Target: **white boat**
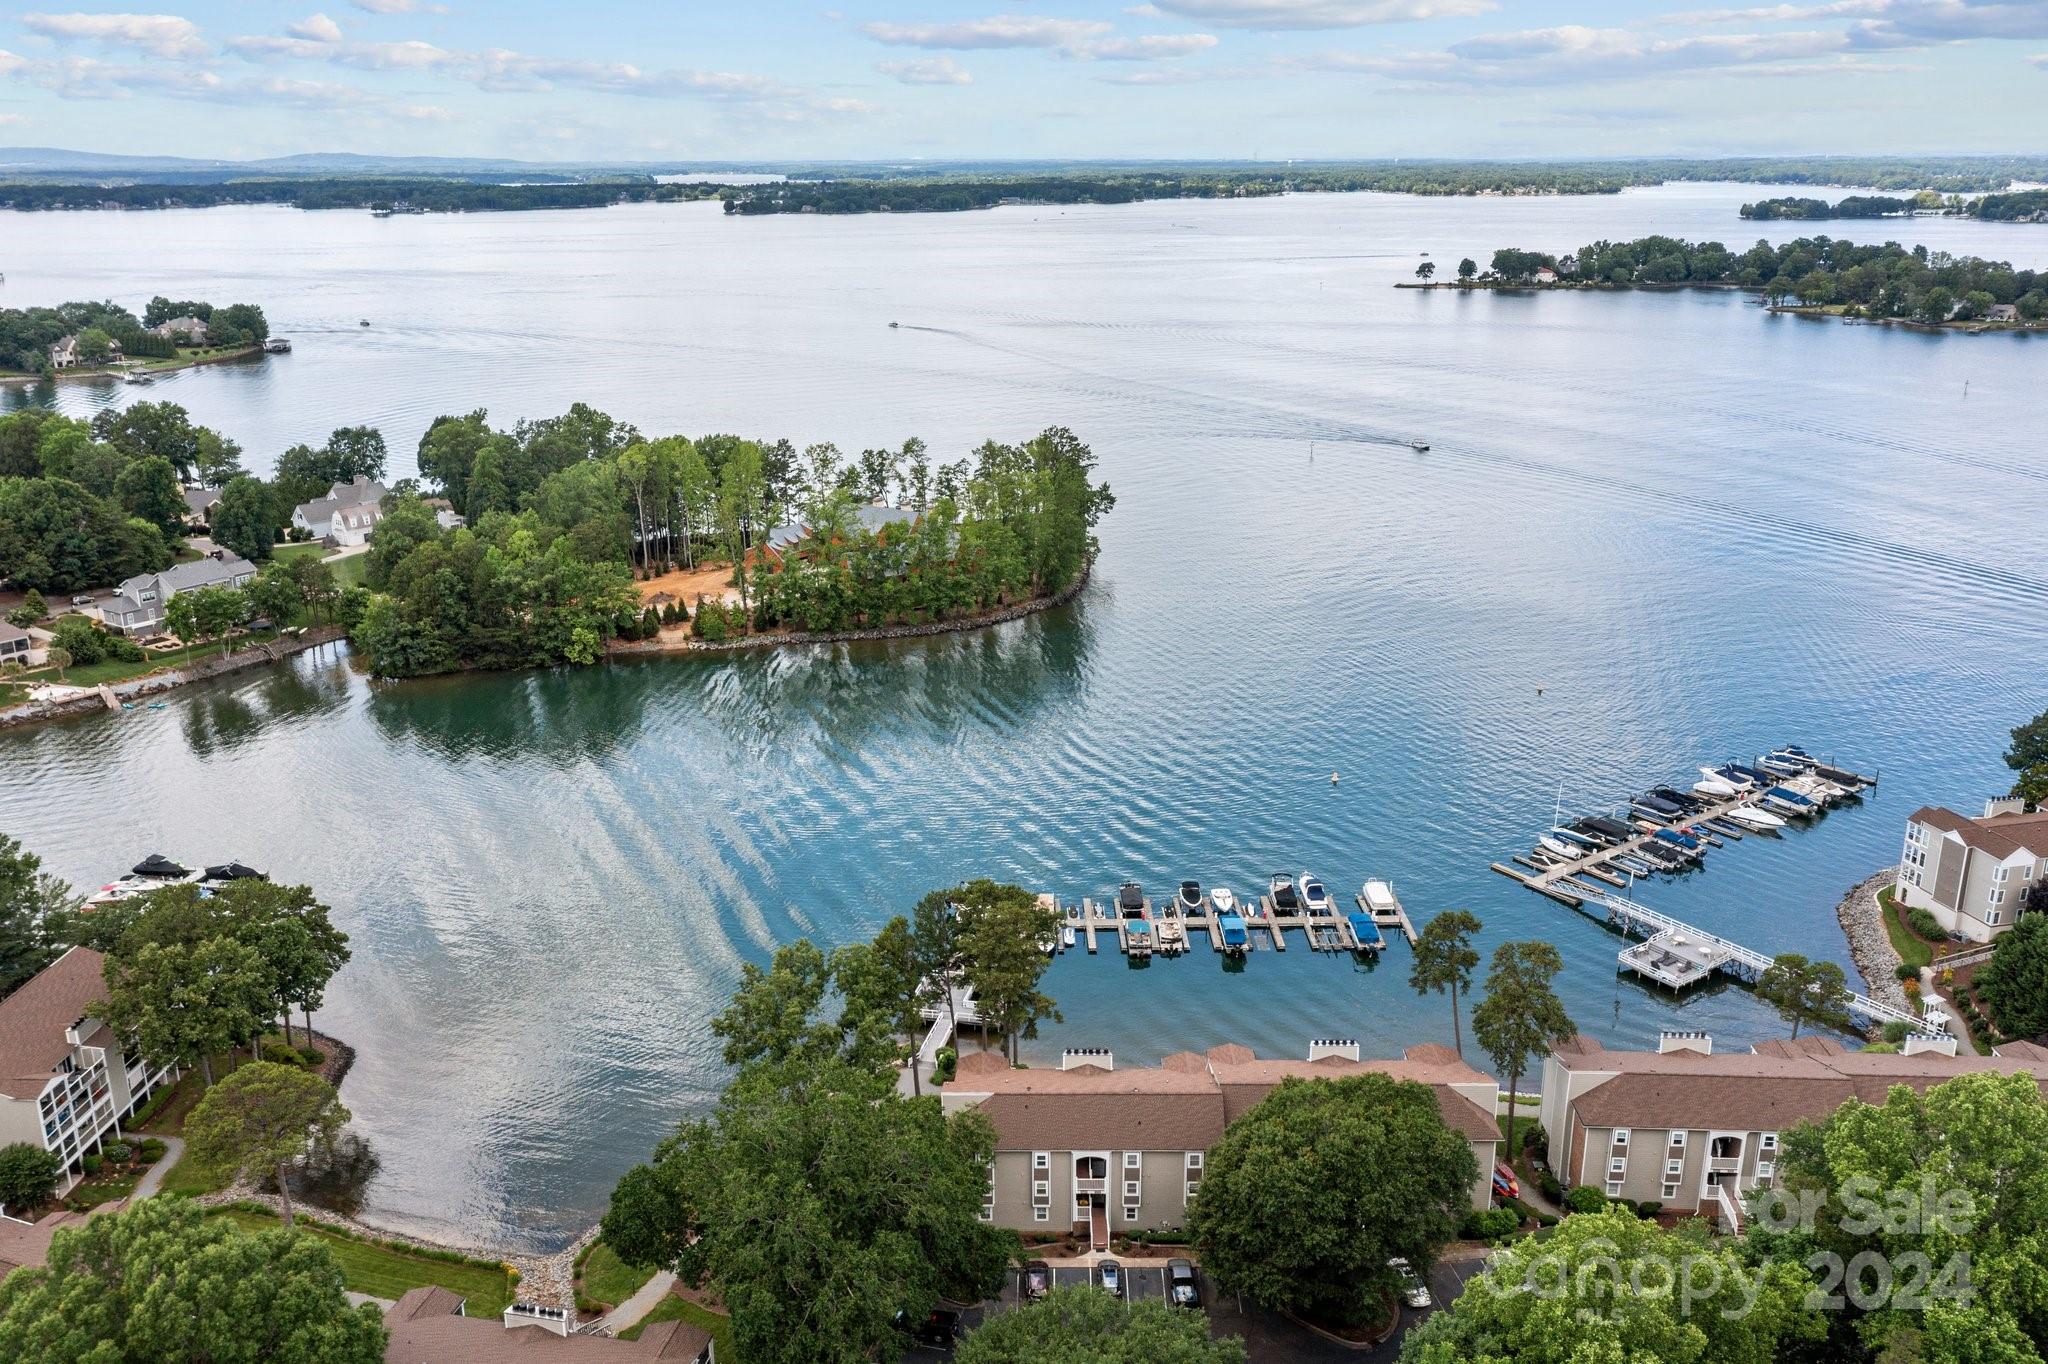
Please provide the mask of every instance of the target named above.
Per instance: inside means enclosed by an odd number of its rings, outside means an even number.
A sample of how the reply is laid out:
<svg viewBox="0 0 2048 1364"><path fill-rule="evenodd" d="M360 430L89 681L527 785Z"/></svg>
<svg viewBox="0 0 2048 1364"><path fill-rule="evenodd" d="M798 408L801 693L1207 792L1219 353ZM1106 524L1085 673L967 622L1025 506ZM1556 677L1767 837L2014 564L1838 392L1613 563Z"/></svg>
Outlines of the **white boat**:
<svg viewBox="0 0 2048 1364"><path fill-rule="evenodd" d="M1409 444L1412 449L1419 452L1429 452L1430 446L1427 441L1418 438L1410 440Z"/></svg>
<svg viewBox="0 0 2048 1364"><path fill-rule="evenodd" d="M1539 844L1542 849L1565 861L1574 861L1585 855L1584 850L1578 848L1553 834L1545 834L1539 840Z"/></svg>
<svg viewBox="0 0 2048 1364"><path fill-rule="evenodd" d="M146 385L153 382L152 377L146 373L140 371L130 370L123 373L122 378L123 384L138 385Z"/></svg>
<svg viewBox="0 0 2048 1364"><path fill-rule="evenodd" d="M1786 821L1778 815L1746 805L1735 807L1725 813L1721 817L1748 828L1764 830L1775 830L1784 828Z"/></svg>
<svg viewBox="0 0 2048 1364"><path fill-rule="evenodd" d="M1214 913L1218 915L1237 913L1237 904L1232 892L1224 888L1214 888L1208 893Z"/></svg>
<svg viewBox="0 0 2048 1364"><path fill-rule="evenodd" d="M1382 880L1368 880L1363 884L1362 895L1370 912L1376 916L1385 913L1392 913L1399 909L1398 901L1389 883Z"/></svg>
<svg viewBox="0 0 2048 1364"><path fill-rule="evenodd" d="M1076 942L1076 928L1070 923L1062 925L1061 934L1061 942L1064 948L1072 948Z"/></svg>
<svg viewBox="0 0 2048 1364"><path fill-rule="evenodd" d="M1738 793L1751 788L1755 784L1747 778L1740 775L1728 766L1716 767L1703 765L1698 769L1704 781L1725 785L1732 792Z"/></svg>
<svg viewBox="0 0 2048 1364"><path fill-rule="evenodd" d="M1693 784L1691 789L1695 794L1716 799L1725 799L1738 794L1738 788L1724 779L1716 778L1703 778Z"/></svg>
<svg viewBox="0 0 2048 1364"><path fill-rule="evenodd" d="M1329 915L1333 912L1329 895L1325 886L1313 873L1304 870L1298 881L1300 898L1306 912L1312 915Z"/></svg>

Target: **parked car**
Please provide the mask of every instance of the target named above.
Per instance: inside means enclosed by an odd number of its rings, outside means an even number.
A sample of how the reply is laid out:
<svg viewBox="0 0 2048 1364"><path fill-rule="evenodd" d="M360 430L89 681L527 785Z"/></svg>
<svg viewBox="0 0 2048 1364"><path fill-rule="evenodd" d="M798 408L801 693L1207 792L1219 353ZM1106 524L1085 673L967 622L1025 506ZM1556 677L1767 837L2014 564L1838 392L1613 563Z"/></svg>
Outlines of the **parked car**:
<svg viewBox="0 0 2048 1364"><path fill-rule="evenodd" d="M75 606L85 606L93 604L95 598L88 594L82 594L80 595L74 595L71 599L71 604Z"/></svg>
<svg viewBox="0 0 2048 1364"><path fill-rule="evenodd" d="M1102 1260L1098 1266L1101 1287L1113 1296L1118 1297L1122 1296L1123 1283L1119 1263L1114 1260Z"/></svg>
<svg viewBox="0 0 2048 1364"><path fill-rule="evenodd" d="M1433 1308L1433 1299L1426 1282L1406 1258L1397 1257L1389 1261L1389 1267L1394 1273L1399 1283L1399 1290L1406 1305L1419 1310Z"/></svg>
<svg viewBox="0 0 2048 1364"><path fill-rule="evenodd" d="M1178 1307L1195 1308L1200 1306L1200 1294L1195 1269L1191 1261L1183 1258L1170 1259L1167 1266L1168 1297L1171 1304Z"/></svg>
<svg viewBox="0 0 2048 1364"><path fill-rule="evenodd" d="M907 1312L899 1311L894 1319L897 1329L908 1332L919 1344L950 1348L961 1334L960 1315L957 1311L936 1307L920 1320L913 1319Z"/></svg>
<svg viewBox="0 0 2048 1364"><path fill-rule="evenodd" d="M1052 1275L1049 1265L1043 1260L1031 1260L1024 1266L1022 1278L1022 1293L1028 1299L1035 1300L1045 1297L1048 1293L1051 1285Z"/></svg>
<svg viewBox="0 0 2048 1364"><path fill-rule="evenodd" d="M1519 1194L1519 1185L1511 1168L1504 1163L1498 1163L1493 1174L1493 1190L1496 1198L1517 1198Z"/></svg>

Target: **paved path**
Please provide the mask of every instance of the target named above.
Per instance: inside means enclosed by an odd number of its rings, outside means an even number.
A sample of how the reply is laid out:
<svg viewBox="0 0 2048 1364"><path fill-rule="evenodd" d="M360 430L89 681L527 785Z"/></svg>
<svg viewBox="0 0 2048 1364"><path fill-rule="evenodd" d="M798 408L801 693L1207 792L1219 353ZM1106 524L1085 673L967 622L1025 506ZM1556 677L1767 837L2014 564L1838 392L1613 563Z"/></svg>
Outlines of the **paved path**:
<svg viewBox="0 0 2048 1364"><path fill-rule="evenodd" d="M129 1199L130 1203L154 1196L159 1190L165 1176L182 1158L185 1152L185 1144L181 1137L162 1136L157 1138L163 1142L166 1148L164 1156L142 1175Z"/></svg>
<svg viewBox="0 0 2048 1364"><path fill-rule="evenodd" d="M366 1304L376 1306L382 1311L394 1305L393 1301L353 1291L345 1291L346 1298L353 1305L358 1306Z"/></svg>
<svg viewBox="0 0 2048 1364"><path fill-rule="evenodd" d="M676 1282L676 1275L667 1271L659 1271L624 1303L619 1305L598 1326L602 1333L615 1334L640 1322L667 1295Z"/></svg>

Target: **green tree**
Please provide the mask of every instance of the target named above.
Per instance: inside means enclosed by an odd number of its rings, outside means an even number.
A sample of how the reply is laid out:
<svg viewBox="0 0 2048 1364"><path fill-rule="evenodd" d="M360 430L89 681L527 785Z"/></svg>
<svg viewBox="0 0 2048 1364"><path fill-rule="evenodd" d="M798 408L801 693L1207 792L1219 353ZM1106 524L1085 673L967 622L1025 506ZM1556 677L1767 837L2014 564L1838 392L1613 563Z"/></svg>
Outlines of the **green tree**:
<svg viewBox="0 0 2048 1364"><path fill-rule="evenodd" d="M1334 1080L1288 1079L1230 1127L1208 1155L1198 1194L1187 1210L1187 1228L1204 1266L1225 1289L1266 1305L1345 1325L1368 1322L1397 1281L1387 1262L1398 1255L1425 1269L1451 1238L1468 1209L1478 1171L1469 1142L1444 1124L1433 1092L1425 1085L1362 1073Z"/></svg>
<svg viewBox="0 0 2048 1364"><path fill-rule="evenodd" d="M1477 263L1471 258L1467 257L1460 260L1457 271L1460 280L1469 284L1477 274Z"/></svg>
<svg viewBox="0 0 2048 1364"><path fill-rule="evenodd" d="M2019 776L2012 793L2027 798L2031 804L2039 805L2048 795L2048 709L2013 729L2009 746L2002 756L2005 764Z"/></svg>
<svg viewBox="0 0 2048 1364"><path fill-rule="evenodd" d="M1738 1243L1715 1240L1698 1221L1671 1232L1622 1208L1569 1216L1547 1240L1523 1240L1498 1253L1489 1270L1469 1280L1458 1300L1434 1313L1404 1339L1401 1364L1506 1364L1510 1361L1654 1361L1658 1364L1765 1364L1802 1357L1825 1334L1824 1322L1805 1302L1813 1282L1796 1262L1746 1263ZM1683 1272L1687 1291L1638 1291L1633 1285L1670 1285Z"/></svg>
<svg viewBox="0 0 2048 1364"><path fill-rule="evenodd" d="M326 1080L294 1067L259 1061L242 1066L212 1086L187 1118L184 1129L191 1155L200 1168L233 1179L274 1172L282 1199L285 1227L294 1223L289 1184L291 1167L303 1159L316 1140L330 1145L351 1116Z"/></svg>
<svg viewBox="0 0 2048 1364"><path fill-rule="evenodd" d="M433 482L458 510L468 507L469 478L479 451L494 436L488 424L486 409L479 408L463 416L445 415L437 417L422 436L417 453L417 466L422 477Z"/></svg>
<svg viewBox="0 0 2048 1364"><path fill-rule="evenodd" d="M1205 1315L1174 1308L1158 1300L1121 1301L1092 1287L1072 1286L1055 1289L1043 1299L993 1317L966 1337L955 1353L959 1364L1194 1364L1243 1364L1247 1356L1240 1337L1211 1340Z"/></svg>
<svg viewBox="0 0 2048 1364"><path fill-rule="evenodd" d="M1854 1358L1907 1345L1910 1333L1923 1333L1928 1360L2031 1359L2037 1355L2013 1352L2013 1342L2029 1342L2035 1352L2048 1337L2048 1297L2042 1293L2040 1246L2048 1241L2048 1166L2014 1153L2048 1150L2048 1109L2034 1075L1981 1072L1952 1079L1921 1092L1896 1084L1879 1106L1851 1099L1821 1123L1799 1125L1781 1134L1777 1191L1751 1195L1751 1240L1758 1255L1797 1263L1817 1253L1892 1266L1928 1265L1926 1290L1912 1297L1850 1298L1833 1316L1835 1356Z"/></svg>
<svg viewBox="0 0 2048 1364"><path fill-rule="evenodd" d="M183 529L188 510L170 461L160 456L148 456L134 461L123 470L114 483L116 497L128 514L150 522L171 536L179 535Z"/></svg>
<svg viewBox="0 0 2048 1364"><path fill-rule="evenodd" d="M280 523L271 492L261 481L242 475L227 482L215 507L211 535L216 542L246 559L259 562L270 557Z"/></svg>
<svg viewBox="0 0 2048 1364"><path fill-rule="evenodd" d="M2010 1037L2033 1038L2048 1032L2048 914L2027 913L1997 939L1991 961L1979 971L1976 989L2000 1032Z"/></svg>
<svg viewBox="0 0 2048 1364"><path fill-rule="evenodd" d="M741 981L728 1008L712 1020L711 1031L724 1042L723 1059L727 1066L742 1067L761 1063L780 1064L799 1059L818 1061L838 1058L848 1032L858 1031L859 1017L849 1017L847 1029L819 1014L833 983L831 966L823 953L805 938L779 948L766 971L753 963L743 964Z"/></svg>
<svg viewBox="0 0 2048 1364"><path fill-rule="evenodd" d="M174 402L138 402L121 409L104 409L93 417L92 434L133 458L160 456L170 461L180 480L194 477L199 453L199 427L194 426L186 409Z"/></svg>
<svg viewBox="0 0 2048 1364"><path fill-rule="evenodd" d="M225 935L194 943L145 943L132 954L109 955L104 967L108 998L106 1021L118 1032L137 1036L141 1052L155 1061L200 1066L206 1083L212 1085L211 1057L255 1036L271 1013L271 983L259 952Z"/></svg>
<svg viewBox="0 0 2048 1364"><path fill-rule="evenodd" d="M54 960L62 951L65 927L76 903L68 885L41 871L41 860L13 837L0 832L0 998L4 998Z"/></svg>
<svg viewBox="0 0 2048 1364"><path fill-rule="evenodd" d="M252 618L266 617L280 627L288 624L304 605L298 582L294 578L288 564L272 561L258 575L241 589Z"/></svg>
<svg viewBox="0 0 2048 1364"><path fill-rule="evenodd" d="M1924 323L1939 324L1947 320L1956 306L1956 300L1952 292L1945 286L1936 285L1924 291L1915 310L1915 317Z"/></svg>
<svg viewBox="0 0 2048 1364"><path fill-rule="evenodd" d="M384 477L388 456L386 444L379 430L370 426L339 427L331 433L324 453L330 482L351 482L360 476L380 481Z"/></svg>
<svg viewBox="0 0 2048 1364"><path fill-rule="evenodd" d="M25 628L36 625L48 617L49 613L47 603L41 592L31 587L24 595L22 602L6 615L8 622L18 627Z"/></svg>
<svg viewBox="0 0 2048 1364"><path fill-rule="evenodd" d="M0 1284L0 1358L25 1364L381 1364L387 1337L377 1307L349 1305L341 1272L323 1242L281 1227L254 1235L184 1199L154 1198L54 1234L46 1267L19 1270Z"/></svg>
<svg viewBox="0 0 2048 1364"><path fill-rule="evenodd" d="M366 580L373 589L388 588L393 570L421 545L441 538L444 533L434 509L417 497L393 499L375 528L364 566Z"/></svg>
<svg viewBox="0 0 2048 1364"><path fill-rule="evenodd" d="M1417 278L1426 282L1432 279L1436 268L1434 262L1425 260L1418 265L1415 272Z"/></svg>
<svg viewBox="0 0 2048 1364"><path fill-rule="evenodd" d="M1424 927L1415 945L1409 983L1418 994L1450 992L1456 1050L1462 1056L1462 1030L1460 994L1470 988L1473 971L1481 960L1470 939L1481 929L1481 922L1466 910L1450 910L1438 914Z"/></svg>
<svg viewBox="0 0 2048 1364"><path fill-rule="evenodd" d="M116 506L77 483L61 478L0 479L0 566L18 586L54 593L70 593L116 581L122 554L123 520Z"/></svg>
<svg viewBox="0 0 2048 1364"><path fill-rule="evenodd" d="M194 445L194 469L200 484L210 488L223 488L232 480L245 474L240 462L241 446L207 427L198 429Z"/></svg>
<svg viewBox="0 0 2048 1364"><path fill-rule="evenodd" d="M1531 1065L1549 1054L1553 1043L1573 1035L1576 1030L1550 984L1563 965L1554 946L1540 941L1506 943L1496 949L1490 962L1484 997L1473 1015L1474 1037L1509 1081L1507 1148L1510 1161L1516 1152L1515 1135L1519 1082Z"/></svg>
<svg viewBox="0 0 2048 1364"><path fill-rule="evenodd" d="M923 1023L921 1011L925 1001L916 942L907 919L899 915L888 921L869 944L851 944L832 953L832 972L848 1014L868 1019L867 1030L896 1040L898 1058L910 1057L913 1094L921 1093L921 1080L913 1054Z"/></svg>
<svg viewBox="0 0 2048 1364"><path fill-rule="evenodd" d="M1772 1006L1792 1028L1792 1037L1796 1038L1801 1024L1807 1022L1845 1032L1855 1030L1847 1011L1852 998L1842 967L1832 962L1811 960L1799 953L1778 954L1756 982L1755 993Z"/></svg>
<svg viewBox="0 0 2048 1364"><path fill-rule="evenodd" d="M73 661L70 651L59 645L52 645L47 649L46 656L47 665L57 673L60 683L64 681L66 671Z"/></svg>
<svg viewBox="0 0 2048 1364"><path fill-rule="evenodd" d="M603 1222L603 1238L625 1262L670 1266L687 1282L713 1281L731 1312L738 1352L753 1364L825 1364L898 1357L906 1342L892 1323L898 1309L920 1318L943 1296L972 1302L996 1289L1017 1238L978 1219L995 1137L985 1118L971 1111L947 1117L936 1098L902 1097L888 1071L802 1054L786 1061L763 1060L742 1068L709 1118L687 1122L657 1148L652 1162L627 1172L615 1190Z"/></svg>
<svg viewBox="0 0 2048 1364"><path fill-rule="evenodd" d="M1014 1062L1018 1039L1035 1037L1041 1020L1061 1021L1053 999L1038 988L1051 959L1045 945L1055 940L1060 927L1057 911L1039 904L1036 896L1022 887L978 878L952 893L960 921L959 945L965 981L975 992L980 1017L1006 1039L1006 1050Z"/></svg>
<svg viewBox="0 0 2048 1364"><path fill-rule="evenodd" d="M16 1142L0 1148L0 1209L10 1210L15 1217L53 1198L64 1173L64 1162L56 1153L26 1142Z"/></svg>

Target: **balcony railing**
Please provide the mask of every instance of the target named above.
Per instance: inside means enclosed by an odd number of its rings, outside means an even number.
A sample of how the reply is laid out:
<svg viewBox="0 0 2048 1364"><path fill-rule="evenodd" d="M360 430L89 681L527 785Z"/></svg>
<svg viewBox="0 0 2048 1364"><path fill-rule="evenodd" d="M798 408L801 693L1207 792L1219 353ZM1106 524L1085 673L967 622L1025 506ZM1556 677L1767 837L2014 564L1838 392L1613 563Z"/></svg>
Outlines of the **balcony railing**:
<svg viewBox="0 0 2048 1364"><path fill-rule="evenodd" d="M1711 1157L1708 1162L1708 1171L1716 1173L1740 1173L1742 1162L1740 1155L1728 1157Z"/></svg>
<svg viewBox="0 0 2048 1364"><path fill-rule="evenodd" d="M1080 1193L1105 1193L1109 1181L1105 1178L1085 1178L1077 1177L1074 1182L1075 1192Z"/></svg>

